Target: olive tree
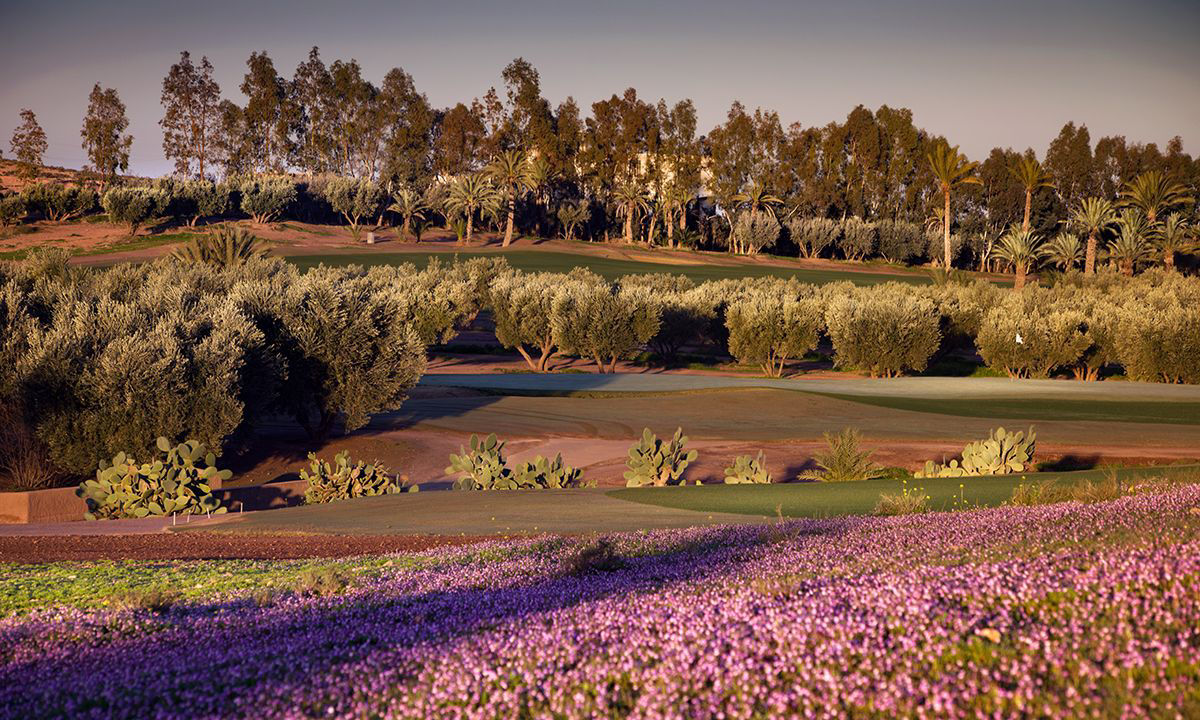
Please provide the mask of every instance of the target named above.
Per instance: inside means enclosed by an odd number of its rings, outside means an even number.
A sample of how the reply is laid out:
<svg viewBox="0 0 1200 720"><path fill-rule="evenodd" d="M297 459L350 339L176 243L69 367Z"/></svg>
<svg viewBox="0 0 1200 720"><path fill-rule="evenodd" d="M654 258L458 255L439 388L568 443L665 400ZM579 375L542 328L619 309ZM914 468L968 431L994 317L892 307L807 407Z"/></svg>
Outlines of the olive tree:
<svg viewBox="0 0 1200 720"><path fill-rule="evenodd" d="M910 287L889 283L874 288L850 290L830 298L826 310L826 325L835 350L835 363L841 367L856 367L868 370L872 377L894 377L906 370L923 371L927 366L928 360L938 348L941 340L940 315L935 304L929 298L918 296Z"/></svg>
<svg viewBox="0 0 1200 720"><path fill-rule="evenodd" d="M643 288L618 289L605 282L578 282L571 284L555 298L551 319L554 342L563 352L594 360L600 373L614 373L617 361L643 345L653 337L660 324L658 304L651 293Z"/></svg>
<svg viewBox="0 0 1200 720"><path fill-rule="evenodd" d="M147 187L135 186L133 187L112 187L103 195L102 206L111 221L127 225L131 236L136 234L138 229L148 221L158 216L166 209L167 199L160 191Z"/></svg>
<svg viewBox="0 0 1200 720"><path fill-rule="evenodd" d="M726 315L730 353L742 363L758 364L768 376L781 377L786 364L790 359L798 359L815 349L823 326L822 307L820 302L812 297L801 300L782 298L768 294L757 294L729 305Z"/></svg>
<svg viewBox="0 0 1200 720"><path fill-rule="evenodd" d="M316 193L345 219L356 242L360 239L362 225L364 220L379 214L387 197L386 191L376 182L368 178L331 177L315 185Z"/></svg>
<svg viewBox="0 0 1200 720"><path fill-rule="evenodd" d="M242 211L251 217L254 223L261 225L272 222L297 199L296 185L289 176L261 176L242 180L238 185L241 198L240 206Z"/></svg>
<svg viewBox="0 0 1200 720"><path fill-rule="evenodd" d="M806 258L813 258L818 256L836 240L839 230L837 223L827 218L807 218L793 217L787 221L787 227L791 238L798 248L802 256Z"/></svg>
<svg viewBox="0 0 1200 720"><path fill-rule="evenodd" d="M554 273L512 273L496 279L490 287L488 305L491 309L497 339L503 346L517 350L531 369L537 372L547 372L550 363L558 354L552 319L556 300L561 293L566 292L569 281L565 275Z"/></svg>
<svg viewBox="0 0 1200 720"><path fill-rule="evenodd" d="M66 221L83 215L93 210L97 204L97 195L93 190L74 185L47 182L28 185L21 193L26 208L41 215L52 222Z"/></svg>

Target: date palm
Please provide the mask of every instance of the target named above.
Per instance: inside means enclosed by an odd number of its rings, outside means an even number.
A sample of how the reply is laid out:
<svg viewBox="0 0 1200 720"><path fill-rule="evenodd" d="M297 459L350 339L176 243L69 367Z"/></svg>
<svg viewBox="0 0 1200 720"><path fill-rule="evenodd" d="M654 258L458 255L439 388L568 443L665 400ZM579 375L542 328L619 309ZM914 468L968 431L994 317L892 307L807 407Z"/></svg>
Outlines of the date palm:
<svg viewBox="0 0 1200 720"><path fill-rule="evenodd" d="M538 212L538 230L540 235L542 220L547 213L543 211L547 203L546 196L554 179L555 173L550 163L544 156L539 155L529 162L526 177L526 186L533 196L535 208Z"/></svg>
<svg viewBox="0 0 1200 720"><path fill-rule="evenodd" d="M1172 213L1166 217L1157 235L1157 249L1162 253L1162 257L1165 267L1170 271L1175 271L1175 253L1186 253L1196 248L1195 238L1193 230L1179 213Z"/></svg>
<svg viewBox="0 0 1200 720"><path fill-rule="evenodd" d="M512 243L517 195L528 187L529 168L528 157L522 150L508 150L495 157L485 170L486 175L503 188L507 209L507 218L502 246L507 247Z"/></svg>
<svg viewBox="0 0 1200 720"><path fill-rule="evenodd" d="M624 239L627 244L632 244L634 240L633 226L638 211L645 211L649 209L649 204L643 189L635 182L631 181L620 184L614 192L614 198L618 203L618 216L624 218Z"/></svg>
<svg viewBox="0 0 1200 720"><path fill-rule="evenodd" d="M1100 235L1113 226L1117 220L1117 215L1115 207L1109 200L1096 197L1084 198L1079 207L1073 213L1070 221L1076 230L1086 234L1087 238L1085 254L1084 269L1085 274L1090 275L1094 273L1097 254L1098 239Z"/></svg>
<svg viewBox="0 0 1200 720"><path fill-rule="evenodd" d="M747 186L743 191L733 196L733 200L739 207L743 207L749 210L752 216L757 216L758 212L765 211L773 217L775 216L775 207L783 204L783 200L767 191L765 187L756 181Z"/></svg>
<svg viewBox="0 0 1200 720"><path fill-rule="evenodd" d="M950 227L953 216L951 212L951 200L953 190L960 185L969 184L980 184L980 179L972 175L978 163L968 160L966 156L960 153L957 146L950 146L944 140L937 143L927 157L929 163L943 197L943 216L944 268L950 270L952 253L950 235Z"/></svg>
<svg viewBox="0 0 1200 720"><path fill-rule="evenodd" d="M662 197L662 202L665 214L664 218L667 231L668 247L675 248L675 231L677 223L680 231L686 229L686 216L688 203L692 200L693 194L679 182L671 182L666 188Z"/></svg>
<svg viewBox="0 0 1200 720"><path fill-rule="evenodd" d="M1074 269L1084 258L1084 249L1083 244L1076 233L1062 232L1044 245L1044 256L1063 271Z"/></svg>
<svg viewBox="0 0 1200 720"><path fill-rule="evenodd" d="M1142 211L1151 226L1159 221L1159 215L1164 214L1173 207L1192 204L1194 199L1183 184L1165 175L1160 171L1155 170L1142 173L1126 184L1121 193L1121 206L1126 207L1133 207Z"/></svg>
<svg viewBox="0 0 1200 720"><path fill-rule="evenodd" d="M393 193L393 202L386 208L392 212L399 214L402 218L402 227L401 232L402 236L410 236L414 220L426 220L426 213L431 209L423 196L411 188L403 187ZM419 244L419 235L416 240Z"/></svg>
<svg viewBox="0 0 1200 720"><path fill-rule="evenodd" d="M1025 194L1025 200L1022 229L1030 230L1030 223L1032 196L1035 191L1044 187L1054 187L1050 176L1035 157L1023 156L1013 166L1009 167L1009 172L1020 182Z"/></svg>
<svg viewBox="0 0 1200 720"><path fill-rule="evenodd" d="M1014 289L1019 291L1024 288L1027 274L1030 269L1035 268L1038 261L1044 253L1040 236L1029 230L1013 226L1000 240L994 251L996 257L1009 263L1013 266L1015 275L1014 284Z"/></svg>
<svg viewBox="0 0 1200 720"><path fill-rule="evenodd" d="M1136 209L1129 208L1121 212L1117 222L1117 235L1107 244L1107 256L1115 261L1123 274L1127 276L1132 276L1138 264L1146 261L1154 255L1154 242L1157 238L1157 228L1148 221L1145 214Z"/></svg>
<svg viewBox="0 0 1200 720"><path fill-rule="evenodd" d="M460 178L452 184L445 201L445 205L450 214L461 215L465 218L465 240L469 241L473 233L474 218L476 214L494 205L499 195L498 191L488 178L480 174L469 174ZM460 236L459 244L463 242L463 236Z"/></svg>

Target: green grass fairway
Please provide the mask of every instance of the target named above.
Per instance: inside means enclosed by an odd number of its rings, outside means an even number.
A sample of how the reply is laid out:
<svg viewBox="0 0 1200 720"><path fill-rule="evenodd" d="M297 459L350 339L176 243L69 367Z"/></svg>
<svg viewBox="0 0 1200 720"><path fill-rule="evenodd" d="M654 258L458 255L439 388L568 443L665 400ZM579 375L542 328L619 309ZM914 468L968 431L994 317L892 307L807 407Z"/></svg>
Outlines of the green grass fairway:
<svg viewBox="0 0 1200 720"><path fill-rule="evenodd" d="M456 255L462 258L489 257L505 257L513 267L526 271L566 272L576 267L585 267L609 279L615 279L628 274L655 273L683 274L698 282L743 277L794 277L803 282L817 284L846 281L861 285L870 285L890 281L924 284L932 281L923 272L887 273L864 271L849 271L761 265L694 265L623 260L582 254L548 251L511 250L502 252L465 252L452 254L444 252L356 253L289 256L285 258L303 270L322 264L331 265L359 264L366 266L412 263L424 267L433 256L448 262Z"/></svg>
<svg viewBox="0 0 1200 720"><path fill-rule="evenodd" d="M1010 419L1070 421L1076 420L1115 422L1200 425L1200 403L1193 402L1118 401L1085 399L1076 400L1025 398L1004 399L986 398L932 398L858 395L829 393L814 393L837 399L892 409L966 417L984 417Z"/></svg>
<svg viewBox="0 0 1200 720"><path fill-rule="evenodd" d="M787 517L817 517L870 514L877 503L881 493L899 494L903 488L902 481L893 478L851 483L805 483L762 485L722 485L619 489L608 492L610 496L624 500L695 512L772 516L778 512ZM1075 472L1014 474L1007 476L964 478L929 478L908 480L907 488L921 488L928 497L931 510L946 510L982 506L998 506L1010 498L1015 487L1023 481L1029 483L1052 480L1065 485L1084 479L1099 480L1103 478L1103 471L1091 470ZM1153 476L1197 474L1199 465L1123 469L1116 473L1126 478Z"/></svg>

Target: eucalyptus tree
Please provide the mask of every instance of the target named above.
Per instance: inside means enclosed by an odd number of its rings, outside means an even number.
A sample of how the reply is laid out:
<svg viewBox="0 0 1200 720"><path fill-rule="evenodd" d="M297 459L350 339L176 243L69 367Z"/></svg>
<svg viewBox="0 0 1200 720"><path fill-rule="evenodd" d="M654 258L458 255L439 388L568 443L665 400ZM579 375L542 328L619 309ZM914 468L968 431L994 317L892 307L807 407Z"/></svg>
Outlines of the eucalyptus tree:
<svg viewBox="0 0 1200 720"><path fill-rule="evenodd" d="M1024 191L1025 197L1022 225L1023 230L1030 231L1030 219L1033 193L1042 188L1053 188L1054 184L1051 177L1038 160L1032 154L1021 157L1014 165L1009 167L1009 171L1017 180Z"/></svg>
<svg viewBox="0 0 1200 720"><path fill-rule="evenodd" d="M507 247L512 243L517 197L529 184L529 166L527 153L519 150L508 150L497 155L484 171L487 176L503 189L507 215L502 246Z"/></svg>
<svg viewBox="0 0 1200 720"><path fill-rule="evenodd" d="M36 178L39 169L43 164L42 160L48 146L45 132L37 121L35 113L28 109L21 109L20 114L22 122L13 132L10 142L10 148L18 162L18 171L21 176L29 180Z"/></svg>
<svg viewBox="0 0 1200 720"><path fill-rule="evenodd" d="M1025 287L1027 272L1035 268L1038 261L1044 254L1041 237L1031 230L1013 227L1005 235L1001 237L994 251L996 257L1009 263L1013 266L1015 275L1014 284L1014 289L1019 291Z"/></svg>
<svg viewBox="0 0 1200 720"><path fill-rule="evenodd" d="M1044 256L1063 271L1074 269L1084 258L1084 247L1077 234L1066 232L1061 232L1044 245Z"/></svg>
<svg viewBox="0 0 1200 720"><path fill-rule="evenodd" d="M271 59L265 51L261 53L253 52L247 61L247 71L239 88L248 100L243 110L245 127L251 149L252 161L255 171L267 173L279 173L285 169L290 152L290 112L287 83L279 76Z"/></svg>
<svg viewBox="0 0 1200 720"><path fill-rule="evenodd" d="M1116 222L1117 234L1107 245L1107 256L1115 262L1122 273L1127 276L1132 276L1138 264L1148 261L1153 255L1158 234L1156 225L1150 223L1146 215L1136 209L1128 208L1122 211Z"/></svg>
<svg viewBox="0 0 1200 720"><path fill-rule="evenodd" d="M212 159L213 149L221 122L221 110L220 87L213 77L213 66L206 57L202 57L198 65L193 63L189 52L182 51L179 62L171 67L162 84L161 103L164 109L164 117L158 122L163 130L163 154L175 163L176 172L183 176L192 175L202 180Z"/></svg>
<svg viewBox="0 0 1200 720"><path fill-rule="evenodd" d="M943 211L942 222L944 253L944 268L948 270L952 267L951 228L952 217L951 208L952 193L956 187L968 184L979 184L979 179L972 174L978 164L968 160L966 156L960 153L957 146L951 146L944 141L935 144L927 159L943 198Z"/></svg>
<svg viewBox="0 0 1200 720"><path fill-rule="evenodd" d="M1188 252L1197 248L1194 231L1180 213L1170 213L1161 225L1156 238L1157 249L1161 252L1164 265L1168 270L1172 271L1176 270L1175 259L1175 254Z"/></svg>
<svg viewBox="0 0 1200 720"><path fill-rule="evenodd" d="M1087 237L1084 266L1084 273L1090 275L1094 273L1099 236L1114 225L1117 221L1117 214L1114 205L1107 199L1095 197L1090 197L1084 199L1072 214L1070 223L1080 232L1085 233Z"/></svg>
<svg viewBox="0 0 1200 720"><path fill-rule="evenodd" d="M1195 200L1185 185L1157 170L1153 170L1142 173L1127 183L1121 193L1121 205L1125 207L1134 207L1142 212L1150 225L1156 224L1160 215L1175 207L1192 204Z"/></svg>
<svg viewBox="0 0 1200 720"><path fill-rule="evenodd" d="M89 106L81 128L82 147L87 153L92 170L100 176L101 190L116 178L117 172L127 170L130 150L133 139L131 135L125 133L129 125L125 107L114 88L103 89L97 82L89 95Z"/></svg>

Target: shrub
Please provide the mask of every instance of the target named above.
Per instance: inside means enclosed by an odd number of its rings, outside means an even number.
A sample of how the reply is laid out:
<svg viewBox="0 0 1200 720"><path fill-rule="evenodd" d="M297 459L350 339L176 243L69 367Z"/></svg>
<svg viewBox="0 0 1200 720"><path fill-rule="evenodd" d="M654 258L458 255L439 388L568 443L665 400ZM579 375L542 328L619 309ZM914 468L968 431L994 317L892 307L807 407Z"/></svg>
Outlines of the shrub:
<svg viewBox="0 0 1200 720"><path fill-rule="evenodd" d="M251 217L255 224L266 224L271 222L287 209L297 198L296 185L289 176L262 176L242 180L238 185L241 196L240 206L242 211Z"/></svg>
<svg viewBox="0 0 1200 720"><path fill-rule="evenodd" d="M223 227L212 232L192 237L189 241L175 250L171 256L188 263L200 263L222 268L232 268L243 264L252 258L265 256L267 249L261 240L243 228Z"/></svg>
<svg viewBox="0 0 1200 720"><path fill-rule="evenodd" d="M824 250L832 245L838 236L839 228L835 221L825 218L792 218L787 221L787 227L791 238L798 248L802 256L806 258L813 258L819 256Z"/></svg>
<svg viewBox="0 0 1200 720"><path fill-rule="evenodd" d="M841 223L841 235L838 245L846 259L853 261L859 261L873 254L877 244L877 232L875 224L868 222L856 216L850 216Z"/></svg>
<svg viewBox="0 0 1200 720"><path fill-rule="evenodd" d="M895 377L906 369L921 371L925 369L929 359L939 347L941 338L939 314L932 301L903 286L889 284L870 289L855 290L833 297L826 308L825 319L835 352L835 361L838 366L867 368L872 377Z"/></svg>
<svg viewBox="0 0 1200 720"><path fill-rule="evenodd" d="M504 441L498 441L494 432L482 440L473 434L470 439L470 449L460 446L460 454L450 454L450 465L445 470L445 475L457 475L454 485L455 489L472 490L517 489L517 485L503 455Z"/></svg>
<svg viewBox="0 0 1200 720"><path fill-rule="evenodd" d="M815 454L814 461L819 469L801 473L797 479L824 482L848 482L863 481L877 478L883 475L884 469L874 464L871 459L874 452L858 449L861 441L860 435L856 429L847 427L836 435L824 434L828 449Z"/></svg>
<svg viewBox="0 0 1200 720"><path fill-rule="evenodd" d="M907 263L915 258L922 257L925 249L925 235L919 226L913 223L886 219L876 222L877 242L877 251L881 257L890 262Z"/></svg>
<svg viewBox="0 0 1200 720"><path fill-rule="evenodd" d="M103 196L103 207L111 222L129 225L130 235L135 235L138 229L149 220L159 216L165 210L167 199L160 192L148 187L112 187Z"/></svg>
<svg viewBox="0 0 1200 720"><path fill-rule="evenodd" d="M573 575L582 575L597 572L612 572L623 568L626 564L623 558L618 554L612 541L607 538L603 538L594 543L587 545L569 559L568 564L568 571Z"/></svg>
<svg viewBox="0 0 1200 720"><path fill-rule="evenodd" d="M764 454L760 450L757 456L741 455L734 458L731 465L724 470L724 484L769 484L773 481L771 474L766 470Z"/></svg>
<svg viewBox="0 0 1200 720"><path fill-rule="evenodd" d="M617 361L650 340L658 330L660 323L658 305L650 292L642 288L617 289L606 283L580 283L569 284L555 297L551 317L552 332L555 344L564 352L591 359L596 363L599 372L615 372Z"/></svg>
<svg viewBox="0 0 1200 720"><path fill-rule="evenodd" d="M755 254L764 249L774 246L780 233L780 225L774 217L766 213L758 213L744 212L735 222L733 228L733 237L736 244L745 254Z"/></svg>
<svg viewBox="0 0 1200 720"><path fill-rule="evenodd" d="M166 611L175 605L180 601L180 596L177 591L161 588L130 588L116 593L110 596L109 601L116 607L128 610L138 610L159 613Z"/></svg>
<svg viewBox="0 0 1200 720"><path fill-rule="evenodd" d="M823 324L821 304L815 299L797 300L776 298L764 293L730 305L725 316L729 335L729 351L740 362L758 364L768 376L780 377L788 359L800 358L815 348Z"/></svg>
<svg viewBox="0 0 1200 720"><path fill-rule="evenodd" d="M627 487L654 486L664 486L678 482L682 484L681 476L689 464L699 456L696 450L685 450L688 438L682 435L681 428L677 429L670 441L662 441L649 428L645 428L641 440L630 448L627 461L628 470L624 474Z"/></svg>
<svg viewBox="0 0 1200 720"><path fill-rule="evenodd" d="M97 195L93 190L78 186L47 182L31 184L22 191L21 196L24 201L26 209L42 215L46 219L54 222L65 221L91 212L97 206Z"/></svg>
<svg viewBox="0 0 1200 720"><path fill-rule="evenodd" d="M923 513L929 510L928 502L929 498L925 493L923 488L908 488L905 481L900 494L882 493L873 511L877 515L891 516Z"/></svg>
<svg viewBox="0 0 1200 720"><path fill-rule="evenodd" d="M991 367L1005 371L1011 377L1046 377L1056 369L1076 365L1093 342L1087 333L1088 324L1085 315L1070 309L1061 309L1047 291L1032 288L1020 293L1011 293L985 315L976 338L976 345L984 361Z"/></svg>
<svg viewBox="0 0 1200 720"><path fill-rule="evenodd" d="M307 568L298 574L292 585L292 590L296 595L329 597L341 594L351 588L351 579L344 573L330 567Z"/></svg>
<svg viewBox="0 0 1200 720"><path fill-rule="evenodd" d="M914 477L953 477L1010 474L1023 471L1032 466L1036 445L1036 434L1031 426L1027 434L1022 432L1010 433L1001 427L992 431L987 439L969 443L962 452L961 461L954 459L944 465L935 464L931 461L926 462L924 468L916 473Z"/></svg>
<svg viewBox="0 0 1200 720"><path fill-rule="evenodd" d="M333 210L341 215L346 221L356 242L360 239L362 220L379 215L387 198L387 191L376 182L368 178L355 178L338 176L323 179L312 187L317 195L329 203Z"/></svg>
<svg viewBox="0 0 1200 720"><path fill-rule="evenodd" d="M309 453L311 473L301 468L300 478L309 482L304 498L305 504L318 504L339 500L399 493L403 489L400 479L389 474L389 470L377 461L369 464L363 461L351 464L348 451L344 451L335 455L334 464L319 459L315 453Z"/></svg>
<svg viewBox="0 0 1200 720"><path fill-rule="evenodd" d="M110 463L102 461L94 479L82 482L75 494L85 499L88 509L84 517L88 520L155 516L224 513L225 509L211 493L213 481L228 479L233 473L215 468L215 455L206 452L203 444L192 441L173 446L164 436L156 440L156 449L164 455L153 462L140 465L124 452L118 453Z"/></svg>
<svg viewBox="0 0 1200 720"><path fill-rule="evenodd" d="M532 460L521 464L513 472L513 479L517 486L523 489L557 489L594 486L594 482L584 482L581 469L564 464L560 453L552 461L539 455Z"/></svg>
<svg viewBox="0 0 1200 720"><path fill-rule="evenodd" d="M1172 295L1169 289L1162 288L1152 291L1140 302L1135 299L1126 300L1126 307L1117 315L1116 352L1130 379L1179 383L1200 383L1200 311L1195 298L1179 298Z"/></svg>
<svg viewBox="0 0 1200 720"><path fill-rule="evenodd" d="M9 196L0 198L0 226L6 227L20 223L25 218L27 211L25 201L18 195L11 195Z"/></svg>

